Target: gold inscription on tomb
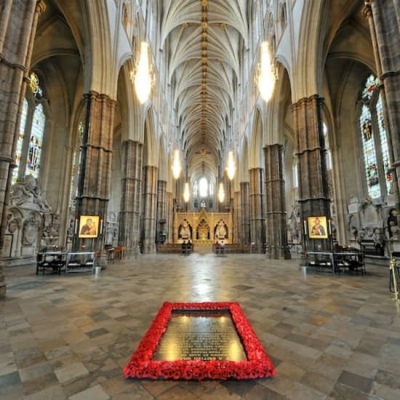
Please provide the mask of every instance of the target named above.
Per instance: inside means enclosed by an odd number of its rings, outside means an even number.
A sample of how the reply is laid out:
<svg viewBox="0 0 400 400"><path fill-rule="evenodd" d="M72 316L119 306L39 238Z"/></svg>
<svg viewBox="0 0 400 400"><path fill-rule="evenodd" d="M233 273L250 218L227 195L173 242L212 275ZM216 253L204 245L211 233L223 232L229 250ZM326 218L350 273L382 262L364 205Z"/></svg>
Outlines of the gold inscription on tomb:
<svg viewBox="0 0 400 400"><path fill-rule="evenodd" d="M232 321L229 311L223 312L219 311L213 312L202 312L172 315L168 325L167 330L161 339L158 347L152 360L166 360L170 361L181 360L203 360L238 361L247 360L243 346Z"/></svg>

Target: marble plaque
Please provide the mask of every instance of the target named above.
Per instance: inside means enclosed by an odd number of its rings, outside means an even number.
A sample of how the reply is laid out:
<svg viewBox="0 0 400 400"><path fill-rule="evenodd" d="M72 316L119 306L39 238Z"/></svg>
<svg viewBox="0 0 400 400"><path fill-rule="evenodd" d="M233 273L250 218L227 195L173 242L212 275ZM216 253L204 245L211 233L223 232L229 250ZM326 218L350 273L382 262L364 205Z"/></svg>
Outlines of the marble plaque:
<svg viewBox="0 0 400 400"><path fill-rule="evenodd" d="M166 331L162 337L154 354L153 360L165 360L169 361L184 360L199 360L208 361L212 360L223 361L242 361L247 360L246 353L231 317L230 310L173 310Z"/></svg>

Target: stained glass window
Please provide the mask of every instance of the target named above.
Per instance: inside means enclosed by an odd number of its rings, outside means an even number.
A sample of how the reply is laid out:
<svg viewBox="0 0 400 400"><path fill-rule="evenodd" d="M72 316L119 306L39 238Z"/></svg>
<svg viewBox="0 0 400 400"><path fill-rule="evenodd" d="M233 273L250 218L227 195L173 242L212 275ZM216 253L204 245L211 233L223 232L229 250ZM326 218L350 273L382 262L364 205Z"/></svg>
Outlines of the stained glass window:
<svg viewBox="0 0 400 400"><path fill-rule="evenodd" d="M207 179L203 177L203 178L200 179L199 184L199 196L202 197L208 197L208 183Z"/></svg>
<svg viewBox="0 0 400 400"><path fill-rule="evenodd" d="M332 154L330 150L329 140L327 124L323 123L323 131L325 144L326 154L326 163L327 169L328 171L332 169L333 168L332 159Z"/></svg>
<svg viewBox="0 0 400 400"><path fill-rule="evenodd" d="M78 195L78 191L80 179L80 167L82 156L82 148L81 148L83 140L83 135L84 127L81 121L78 126L78 145L76 149L73 154L72 165L72 173L70 191L70 204L71 210L75 209L76 198Z"/></svg>
<svg viewBox="0 0 400 400"><path fill-rule="evenodd" d="M392 183L393 179L393 175L390 169L389 147L388 146L387 138L384 119L383 113L382 100L380 95L376 105L377 123L379 131L381 145L382 159L384 167L385 174L386 188L388 193L390 193Z"/></svg>
<svg viewBox="0 0 400 400"><path fill-rule="evenodd" d="M40 167L42 148L45 131L46 121L46 116L44 110L43 103L39 102L43 95L43 91L40 85L39 78L35 73L31 73L29 77L29 87L33 93L29 94L23 101L21 113L21 118L18 131L18 138L16 148L15 159L16 167L13 172L12 184L16 184L19 178L23 178L23 175L32 175L35 179L39 178Z"/></svg>
<svg viewBox="0 0 400 400"><path fill-rule="evenodd" d="M371 74L367 79L365 85L365 86L362 92L362 97L364 101L368 101L371 100L373 94L379 83L377 78L373 75Z"/></svg>
<svg viewBox="0 0 400 400"><path fill-rule="evenodd" d="M26 175L30 174L36 178L39 178L40 163L42 146L43 142L43 138L46 120L42 104L36 106L33 116L32 126L30 139L29 143L27 159L26 166Z"/></svg>
<svg viewBox="0 0 400 400"><path fill-rule="evenodd" d="M19 167L21 163L21 157L23 145L25 134L26 125L28 110L28 101L24 98L21 117L18 133L18 138L16 150L16 154L15 159L16 167L13 172L12 184L13 184L17 183Z"/></svg>
<svg viewBox="0 0 400 400"><path fill-rule="evenodd" d="M298 164L296 159L293 165L293 186L294 188L298 188L299 183L298 174Z"/></svg>
<svg viewBox="0 0 400 400"><path fill-rule="evenodd" d="M31 89L32 92L37 99L41 98L43 94L42 88L41 88L38 76L33 72L32 71L29 77L29 85Z"/></svg>
<svg viewBox="0 0 400 400"><path fill-rule="evenodd" d="M379 90L378 80L374 75L370 75L366 81L365 86L362 92L362 106L359 121L363 151L365 174L368 191L368 195L372 198L377 198L390 191L392 180L392 174L390 170L390 165L389 152L385 127L381 95L375 91ZM377 155L381 155L380 159Z"/></svg>

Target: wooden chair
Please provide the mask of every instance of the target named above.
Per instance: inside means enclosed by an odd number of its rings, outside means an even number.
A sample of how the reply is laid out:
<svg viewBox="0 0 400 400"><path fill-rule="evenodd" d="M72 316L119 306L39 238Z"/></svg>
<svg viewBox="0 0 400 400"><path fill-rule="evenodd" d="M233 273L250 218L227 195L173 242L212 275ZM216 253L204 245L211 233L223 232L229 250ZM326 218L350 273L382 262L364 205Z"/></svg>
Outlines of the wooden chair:
<svg viewBox="0 0 400 400"><path fill-rule="evenodd" d="M122 258L122 253L121 246L116 246L114 249L114 258L117 260L121 260Z"/></svg>
<svg viewBox="0 0 400 400"><path fill-rule="evenodd" d="M126 246L120 246L120 248L121 256L120 254L121 259L120 257L121 261L123 259L125 259L126 254L126 250L127 250Z"/></svg>

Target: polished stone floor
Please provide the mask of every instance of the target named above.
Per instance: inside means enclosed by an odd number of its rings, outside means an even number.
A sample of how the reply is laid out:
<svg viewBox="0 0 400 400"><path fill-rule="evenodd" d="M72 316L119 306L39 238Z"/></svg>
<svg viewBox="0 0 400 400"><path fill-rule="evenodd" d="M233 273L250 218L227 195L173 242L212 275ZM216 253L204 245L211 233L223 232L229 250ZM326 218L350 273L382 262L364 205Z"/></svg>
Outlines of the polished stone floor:
<svg viewBox="0 0 400 400"><path fill-rule="evenodd" d="M8 288L7 299L0 301L0 399L56 400L60 399L81 400L130 399L157 400L292 399L296 400L333 399L372 399L400 400L400 308L388 290L388 268L367 266L367 276L306 272L299 265L299 260L285 261L271 261L260 255L220 255L195 253L189 256L175 255L151 255L112 264L98 276L82 274L36 276L34 266L7 268L5 272ZM125 379L122 371L164 301L179 302L238 301L278 371L275 378L244 381L158 381Z"/></svg>

